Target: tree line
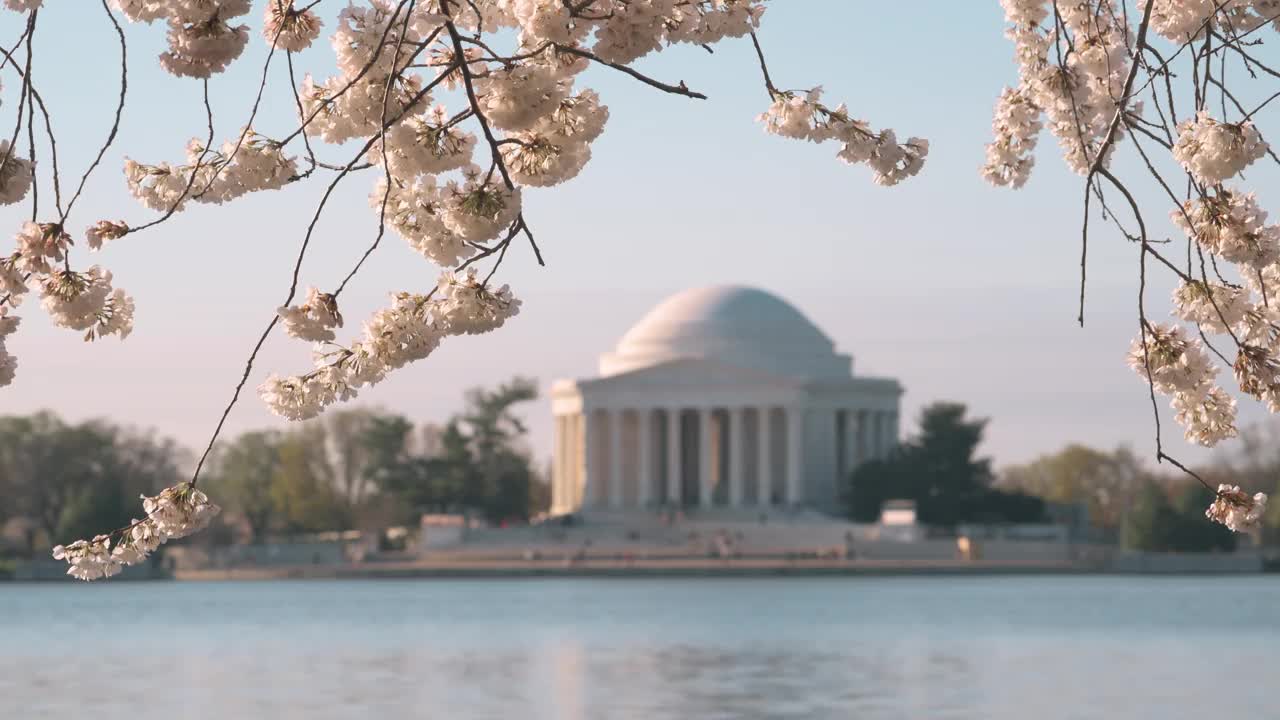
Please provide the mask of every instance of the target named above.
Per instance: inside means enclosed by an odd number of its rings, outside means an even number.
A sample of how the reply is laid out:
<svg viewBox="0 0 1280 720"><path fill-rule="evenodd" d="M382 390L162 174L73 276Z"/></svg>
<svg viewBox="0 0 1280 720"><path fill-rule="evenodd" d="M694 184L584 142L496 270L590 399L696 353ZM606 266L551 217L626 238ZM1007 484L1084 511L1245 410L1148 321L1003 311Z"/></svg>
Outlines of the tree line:
<svg viewBox="0 0 1280 720"><path fill-rule="evenodd" d="M1205 519L1205 510L1214 499L1214 493L1183 473L1162 473L1147 467L1130 449L1100 450L1077 444L996 473L989 458L980 457L978 451L989 420L968 417L965 405L945 402L926 406L920 414L918 430L887 457L858 466L845 485L846 509L852 520L874 523L887 499L914 500L921 524L947 527L967 523L1035 523L1054 519L1055 509L1079 509L1096 538L1139 550L1197 552L1235 549L1237 535ZM1280 491L1280 425L1266 424L1244 430L1238 451L1218 454L1212 463L1196 471L1212 485L1228 483L1270 493ZM1280 507L1270 508L1263 530L1263 540L1280 541Z"/></svg>
<svg viewBox="0 0 1280 720"><path fill-rule="evenodd" d="M549 487L540 479L524 441L528 431L515 410L538 396L534 381L519 377L495 388L469 390L462 410L442 426L415 426L404 416L367 409L339 410L287 430L248 431L216 447L205 488L226 509L209 537L216 542L259 542L271 536L413 524L423 512L465 513L496 524L525 522L550 506ZM1031 523L1062 519L1054 509L1078 507L1097 536L1134 548L1155 551L1232 550L1237 536L1203 519L1213 493L1181 474L1156 473L1126 448L1107 451L1077 445L998 472L979 450L989 420L969 417L964 404L934 403L921 411L918 430L885 458L860 465L843 486L847 513L854 521L875 522L886 500L914 500L922 524L945 527L969 523ZM186 479L193 455L169 439L96 420L71 424L46 411L27 416L0 417L0 526L7 527L9 548L30 556L59 541L125 525L137 514L137 498ZM1197 471L1212 483L1227 482L1266 492L1280 475L1280 425L1263 425L1244 431L1239 451ZM1269 513L1263 535L1280 541L1279 503Z"/></svg>
<svg viewBox="0 0 1280 720"><path fill-rule="evenodd" d="M215 447L203 487L225 509L210 532L210 541L255 542L277 535L415 524L423 512L462 512L493 523L524 522L549 505L549 495L524 444L527 429L516 413L517 407L538 397L534 380L517 378L496 388L469 390L462 410L442 426L417 426L401 415L365 409L335 411L287 430L248 431ZM138 498L188 478L192 454L171 440L97 420L71 424L46 411L28 416L0 417L0 526L9 526L9 543L19 554L32 555L66 538L84 537L129 523L137 513Z"/></svg>

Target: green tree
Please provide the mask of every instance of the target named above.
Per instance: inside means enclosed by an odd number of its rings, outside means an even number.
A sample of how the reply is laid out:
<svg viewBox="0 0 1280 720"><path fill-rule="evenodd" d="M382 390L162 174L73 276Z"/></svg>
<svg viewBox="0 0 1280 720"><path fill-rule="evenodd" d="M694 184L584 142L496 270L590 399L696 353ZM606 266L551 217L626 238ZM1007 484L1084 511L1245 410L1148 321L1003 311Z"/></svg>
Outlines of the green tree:
<svg viewBox="0 0 1280 720"><path fill-rule="evenodd" d="M409 512L450 512L465 509L468 489L479 484L480 480L468 446L468 439L463 433L457 422L448 422L441 433L441 452L433 457L406 457L389 465L380 472L378 480L380 488L396 497Z"/></svg>
<svg viewBox="0 0 1280 720"><path fill-rule="evenodd" d="M274 525L280 522L280 509L273 494L273 486L281 471L281 434L274 431L245 432L219 451L211 477L212 490L229 512L241 516L249 530L251 542L259 542Z"/></svg>
<svg viewBox="0 0 1280 720"><path fill-rule="evenodd" d="M323 432L314 427L301 428L285 436L278 448L279 457L277 469L271 484L271 501L278 510L283 529L292 532L313 532L347 528L349 524L345 500L335 489L325 455Z"/></svg>
<svg viewBox="0 0 1280 720"><path fill-rule="evenodd" d="M909 489L913 483L912 474L915 470L907 458L902 457L903 450L897 447L887 460L875 459L859 465L852 474L847 485L845 498L850 518L858 522L872 523L878 521L882 506L887 500L914 498L914 492Z"/></svg>
<svg viewBox="0 0 1280 720"><path fill-rule="evenodd" d="M383 416L371 410L355 408L332 410L309 422L310 428L318 437L324 452L316 456L316 461L324 463L327 474L333 482L334 490L348 507L354 509L365 500L370 492L369 478L371 474L369 434L372 428Z"/></svg>
<svg viewBox="0 0 1280 720"><path fill-rule="evenodd" d="M409 436L413 428L412 424L401 415L374 415L362 431L360 437L360 452L364 459L364 464L362 470L365 486L375 491L380 490L386 481L386 476L407 461L407 448Z"/></svg>
<svg viewBox="0 0 1280 720"><path fill-rule="evenodd" d="M1222 482L1240 486L1251 493L1259 491L1267 492L1273 499L1280 496L1280 423L1272 420L1244 428L1240 433L1240 441L1235 452L1229 455L1218 455L1219 464L1214 470ZM1271 542L1280 541L1280 502L1273 502L1268 505L1264 519L1264 537Z"/></svg>
<svg viewBox="0 0 1280 720"><path fill-rule="evenodd" d="M432 458L414 458L392 451L402 446L408 429L391 423L378 434L386 441L383 458L400 458L380 466L377 477L378 485L397 495L408 506L419 510L456 511L461 510L477 512L490 522L525 521L541 502L536 491L537 481L527 453L520 445L528 430L514 411L515 406L537 398L537 384L530 379L517 378L492 390L475 388L467 393L465 409L445 425L440 437L440 453Z"/></svg>
<svg viewBox="0 0 1280 720"><path fill-rule="evenodd" d="M1172 506L1177 518L1170 531L1169 550L1180 552L1229 552L1235 550L1238 537L1236 533L1221 525L1205 520L1205 509L1215 500L1215 493L1197 482L1181 480L1173 493Z"/></svg>
<svg viewBox="0 0 1280 720"><path fill-rule="evenodd" d="M491 522L511 520L523 521L528 519L530 504L530 488L535 478L528 457L516 444L527 432L526 426L513 411L514 406L538 398L537 383L531 379L518 377L494 390L476 389L467 392L465 408L459 419L476 472L466 496L467 505L477 509Z"/></svg>
<svg viewBox="0 0 1280 720"><path fill-rule="evenodd" d="M1204 510L1213 501L1214 493L1203 485L1178 479L1171 490L1148 478L1142 482L1136 494L1122 540L1124 547L1151 552L1199 552L1232 551L1236 545L1236 535L1225 527L1205 521Z"/></svg>
<svg viewBox="0 0 1280 720"><path fill-rule="evenodd" d="M183 479L179 470L181 454L173 443L96 420L70 426L48 411L29 416L0 418L0 476L3 480L4 502L9 514L29 518L38 526L46 544L65 542L122 526L141 513L138 495L149 494ZM28 550L35 550L35 537L30 537Z"/></svg>
<svg viewBox="0 0 1280 720"><path fill-rule="evenodd" d="M1000 486L1035 495L1049 501L1084 505L1088 508L1090 523L1103 528L1119 528L1124 513L1139 485L1148 476L1139 459L1127 447L1105 452L1073 443L1057 453L1039 457L1030 463L1005 469L1000 478Z"/></svg>
<svg viewBox="0 0 1280 720"><path fill-rule="evenodd" d="M990 459L979 457L977 453L988 420L966 418L967 410L963 404L940 402L926 407L921 412L918 434L901 445L887 459L865 463L851 475L845 494L850 515L857 520L870 521L878 517L882 503L889 499L909 499L915 501L919 520L925 524L949 526L964 522L1030 522L1044 519L1043 502L1024 494L1006 492L989 487L994 479Z"/></svg>
<svg viewBox="0 0 1280 720"><path fill-rule="evenodd" d="M1166 492L1156 483L1150 479L1142 481L1135 495L1122 537L1123 547L1147 551L1167 551L1172 543L1171 528L1177 519L1177 515L1169 501Z"/></svg>

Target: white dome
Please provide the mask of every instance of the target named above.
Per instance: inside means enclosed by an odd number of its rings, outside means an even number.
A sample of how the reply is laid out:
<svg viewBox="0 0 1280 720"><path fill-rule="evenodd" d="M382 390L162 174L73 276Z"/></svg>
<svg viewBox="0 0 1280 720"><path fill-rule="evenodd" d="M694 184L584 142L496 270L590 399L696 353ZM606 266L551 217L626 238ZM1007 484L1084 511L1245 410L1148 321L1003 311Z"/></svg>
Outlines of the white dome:
<svg viewBox="0 0 1280 720"><path fill-rule="evenodd" d="M614 352L601 356L600 373L607 376L686 358L710 359L734 366L765 371L785 377L847 379L851 376L851 358L835 353L833 342L797 309L777 296L759 289L737 286L715 286L682 291L658 304L623 336Z"/></svg>

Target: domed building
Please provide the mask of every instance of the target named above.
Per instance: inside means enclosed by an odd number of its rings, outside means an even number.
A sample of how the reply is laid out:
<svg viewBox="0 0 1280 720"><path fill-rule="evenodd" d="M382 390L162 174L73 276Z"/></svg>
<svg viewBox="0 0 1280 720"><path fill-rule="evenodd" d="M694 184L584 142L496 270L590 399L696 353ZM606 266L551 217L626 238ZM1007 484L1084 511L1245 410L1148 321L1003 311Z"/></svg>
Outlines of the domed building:
<svg viewBox="0 0 1280 720"><path fill-rule="evenodd" d="M686 290L662 301L624 335L614 350L599 357L599 378L556 381L551 392L555 426L552 514L682 507L702 510L788 507L835 511L839 504L839 481L861 462L885 456L898 438L900 384L894 379L854 376L852 356L837 352L831 339L788 302L763 290L733 285Z"/></svg>

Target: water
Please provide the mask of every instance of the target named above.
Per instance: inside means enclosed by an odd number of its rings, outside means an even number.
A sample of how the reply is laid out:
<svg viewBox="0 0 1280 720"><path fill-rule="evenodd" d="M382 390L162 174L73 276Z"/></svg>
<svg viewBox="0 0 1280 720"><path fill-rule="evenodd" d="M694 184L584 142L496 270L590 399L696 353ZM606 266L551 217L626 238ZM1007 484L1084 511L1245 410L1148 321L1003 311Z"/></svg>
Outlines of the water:
<svg viewBox="0 0 1280 720"><path fill-rule="evenodd" d="M299 720L410 718L590 719L905 718L1006 719L1280 717L1274 682L1280 665L1280 577L1065 577L682 580L544 580L209 583L0 584L0 718Z"/></svg>

